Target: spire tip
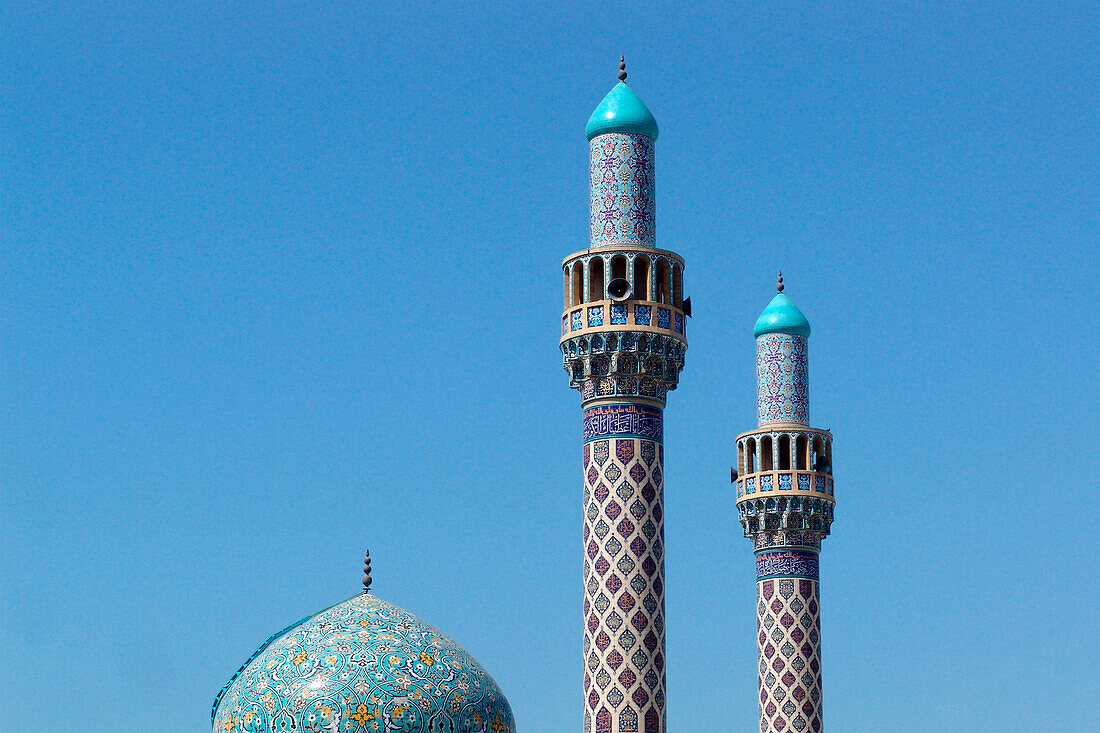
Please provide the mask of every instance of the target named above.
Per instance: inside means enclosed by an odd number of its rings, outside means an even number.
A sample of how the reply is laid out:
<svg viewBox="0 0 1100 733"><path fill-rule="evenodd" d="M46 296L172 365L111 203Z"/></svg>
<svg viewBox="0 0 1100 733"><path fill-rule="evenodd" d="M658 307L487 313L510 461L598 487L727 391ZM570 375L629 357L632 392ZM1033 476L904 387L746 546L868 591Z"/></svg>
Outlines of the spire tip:
<svg viewBox="0 0 1100 733"><path fill-rule="evenodd" d="M369 550L367 550L364 559L363 576L362 581L364 589L363 593L370 593L370 589L372 581L371 572L371 560Z"/></svg>
<svg viewBox="0 0 1100 733"><path fill-rule="evenodd" d="M627 76L625 60L625 56L621 54L620 58L619 69L617 77L620 82L625 82Z"/></svg>

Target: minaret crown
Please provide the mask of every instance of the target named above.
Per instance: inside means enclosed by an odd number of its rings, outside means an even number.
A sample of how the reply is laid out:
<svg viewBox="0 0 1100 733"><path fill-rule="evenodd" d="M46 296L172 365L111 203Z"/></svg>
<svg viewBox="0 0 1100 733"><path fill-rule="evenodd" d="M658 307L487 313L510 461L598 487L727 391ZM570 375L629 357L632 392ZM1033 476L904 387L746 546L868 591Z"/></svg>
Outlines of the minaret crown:
<svg viewBox="0 0 1100 733"><path fill-rule="evenodd" d="M811 331L809 322L803 313L783 292L782 275L777 286L778 291L756 321L754 329L754 338L771 333L783 333L808 337Z"/></svg>
<svg viewBox="0 0 1100 733"><path fill-rule="evenodd" d="M620 62L619 82L607 94L591 115L586 126L586 137L590 140L598 136L613 132L639 134L656 141L659 132L657 122L647 106L635 92L623 81L626 77L625 62Z"/></svg>

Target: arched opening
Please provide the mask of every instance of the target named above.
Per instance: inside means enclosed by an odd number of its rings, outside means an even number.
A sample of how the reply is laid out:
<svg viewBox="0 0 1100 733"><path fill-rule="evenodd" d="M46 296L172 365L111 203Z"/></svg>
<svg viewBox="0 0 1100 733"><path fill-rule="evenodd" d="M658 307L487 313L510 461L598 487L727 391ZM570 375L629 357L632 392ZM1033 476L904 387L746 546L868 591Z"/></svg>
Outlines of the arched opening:
<svg viewBox="0 0 1100 733"><path fill-rule="evenodd" d="M761 439L761 471L769 471L773 470L773 443L770 435Z"/></svg>
<svg viewBox="0 0 1100 733"><path fill-rule="evenodd" d="M604 263L602 257L594 257L590 260L589 283L589 301L595 301L604 300L605 287L604 278Z"/></svg>
<svg viewBox="0 0 1100 733"><path fill-rule="evenodd" d="M672 304L677 308L681 308L683 300L682 287L682 272L679 264L674 264L672 272L673 294Z"/></svg>
<svg viewBox="0 0 1100 733"><path fill-rule="evenodd" d="M784 434L779 437L778 445L779 453L779 470L790 470L791 462L791 443L789 435Z"/></svg>
<svg viewBox="0 0 1100 733"><path fill-rule="evenodd" d="M751 474L756 472L757 459L756 452L756 440L750 437L746 442L746 446L745 453L747 462L745 468L747 473Z"/></svg>
<svg viewBox="0 0 1100 733"><path fill-rule="evenodd" d="M738 442L738 475L743 475L745 472L745 447L743 442Z"/></svg>
<svg viewBox="0 0 1100 733"><path fill-rule="evenodd" d="M669 300L669 269L667 260L662 258L657 260L656 273L656 302L664 304L668 304Z"/></svg>
<svg viewBox="0 0 1100 733"><path fill-rule="evenodd" d="M572 306L580 305L584 300L583 273L583 266L582 262L578 261L573 265L572 272Z"/></svg>
<svg viewBox="0 0 1100 733"><path fill-rule="evenodd" d="M563 277L564 281L563 292L564 308L568 309L571 304L570 300L571 296L571 273L569 267L563 267Z"/></svg>
<svg viewBox="0 0 1100 733"><path fill-rule="evenodd" d="M796 470L806 470L808 463L808 438L804 435L799 435L796 440Z"/></svg>
<svg viewBox="0 0 1100 733"><path fill-rule="evenodd" d="M635 298L641 300L650 300L650 262L647 256L641 255L637 255L634 261L634 276L633 289Z"/></svg>
<svg viewBox="0 0 1100 733"><path fill-rule="evenodd" d="M620 255L612 258L611 263L611 279L615 279L619 278L623 279L627 279L627 262L625 257Z"/></svg>

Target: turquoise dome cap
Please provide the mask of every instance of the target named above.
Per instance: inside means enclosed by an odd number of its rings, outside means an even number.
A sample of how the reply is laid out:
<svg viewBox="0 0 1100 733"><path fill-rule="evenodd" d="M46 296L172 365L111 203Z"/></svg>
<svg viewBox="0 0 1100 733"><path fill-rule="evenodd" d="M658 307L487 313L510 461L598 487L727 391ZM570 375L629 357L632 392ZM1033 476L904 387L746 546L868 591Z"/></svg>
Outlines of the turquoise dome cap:
<svg viewBox="0 0 1100 733"><path fill-rule="evenodd" d="M490 675L462 648L428 624L396 606L365 592L306 618L269 638L245 663L216 698L211 712L214 732L330 731L334 733L381 733L398 730L408 733L460 732L465 733L516 733L511 707Z"/></svg>
<svg viewBox="0 0 1100 733"><path fill-rule="evenodd" d="M754 337L772 333L780 333L797 335L808 337L811 332L809 322L799 308L783 293L782 277L780 274L778 291L760 315L755 324L754 331Z"/></svg>
<svg viewBox="0 0 1100 733"><path fill-rule="evenodd" d="M611 133L627 133L640 134L656 141L659 132L656 120L646 105L630 87L620 80L604 98L592 114L586 126L586 136L589 141L600 135Z"/></svg>

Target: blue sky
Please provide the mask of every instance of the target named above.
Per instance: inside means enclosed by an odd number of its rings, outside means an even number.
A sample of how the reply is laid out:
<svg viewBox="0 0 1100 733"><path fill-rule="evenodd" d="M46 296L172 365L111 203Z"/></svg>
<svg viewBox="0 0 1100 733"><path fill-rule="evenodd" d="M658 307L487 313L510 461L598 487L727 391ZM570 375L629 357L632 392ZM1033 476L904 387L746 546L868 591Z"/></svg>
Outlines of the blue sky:
<svg viewBox="0 0 1100 733"><path fill-rule="evenodd" d="M587 245L587 116L613 84L619 54L662 129L657 148L658 244L686 257L685 292L694 300L686 368L665 417L669 729L754 730L756 716L753 564L727 481L735 434L754 426L752 325L783 268L788 293L811 320L811 422L835 432L836 521L821 558L826 723L835 731L1087 730L1100 667L1096 563L1098 311L1100 12L1094 4L773 4L557 4L391 4L9 3L1 12L3 252L0 514L0 707L9 727L39 731L206 730L212 696L269 633L356 592L363 549L372 549L376 592L439 626L470 650L501 684L525 733L579 729L581 708L580 411L557 354L561 258Z"/></svg>

